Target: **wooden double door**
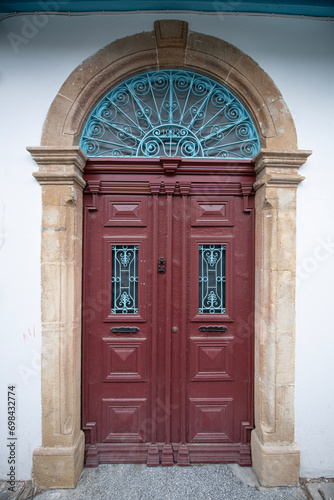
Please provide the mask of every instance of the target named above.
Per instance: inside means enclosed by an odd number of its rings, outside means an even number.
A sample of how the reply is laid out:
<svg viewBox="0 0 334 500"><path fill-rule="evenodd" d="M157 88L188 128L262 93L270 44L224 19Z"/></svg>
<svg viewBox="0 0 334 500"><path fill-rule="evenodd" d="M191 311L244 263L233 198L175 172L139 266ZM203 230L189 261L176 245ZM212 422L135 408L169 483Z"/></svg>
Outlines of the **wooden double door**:
<svg viewBox="0 0 334 500"><path fill-rule="evenodd" d="M95 466L99 463L146 463L150 465L185 465L196 462L237 462L243 465L250 465L250 431L253 425L253 232L252 165L248 162L232 162L232 166L216 161L205 165L196 162L148 161L95 160L88 161L85 176L87 183L84 198L83 333L83 376L82 399L83 428L86 434L86 466Z"/></svg>

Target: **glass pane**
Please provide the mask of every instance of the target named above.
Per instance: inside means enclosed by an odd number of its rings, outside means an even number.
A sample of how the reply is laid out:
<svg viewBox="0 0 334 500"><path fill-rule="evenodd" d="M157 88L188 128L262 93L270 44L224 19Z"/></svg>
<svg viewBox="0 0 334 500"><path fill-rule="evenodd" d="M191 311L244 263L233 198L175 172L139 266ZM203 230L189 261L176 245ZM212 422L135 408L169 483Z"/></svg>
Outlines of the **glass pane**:
<svg viewBox="0 0 334 500"><path fill-rule="evenodd" d="M131 313L136 314L138 313L138 246L130 246L120 245L118 246L112 246L112 275L111 280L112 284L111 307L111 314L127 314Z"/></svg>
<svg viewBox="0 0 334 500"><path fill-rule="evenodd" d="M256 129L249 114L243 105L227 88L205 76L182 70L160 70L135 76L120 84L109 92L97 105L88 119L79 144L88 156L131 157L148 157L171 156L219 158L253 158L261 147Z"/></svg>
<svg viewBox="0 0 334 500"><path fill-rule="evenodd" d="M225 261L226 257L225 252L225 245L199 245L199 313L221 314L226 312L225 295L225 285L226 281L225 272Z"/></svg>

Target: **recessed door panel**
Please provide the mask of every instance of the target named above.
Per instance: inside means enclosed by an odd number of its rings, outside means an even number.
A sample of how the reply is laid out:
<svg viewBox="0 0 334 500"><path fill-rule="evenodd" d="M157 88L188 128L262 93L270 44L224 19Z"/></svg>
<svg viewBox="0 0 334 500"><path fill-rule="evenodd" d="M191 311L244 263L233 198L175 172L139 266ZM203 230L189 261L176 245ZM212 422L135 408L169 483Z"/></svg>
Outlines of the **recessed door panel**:
<svg viewBox="0 0 334 500"><path fill-rule="evenodd" d="M146 226L147 213L146 202L146 197L144 196L133 197L127 201L123 196L112 196L106 195L104 198L104 208L105 226L117 226L121 227L130 226Z"/></svg>
<svg viewBox="0 0 334 500"><path fill-rule="evenodd" d="M225 336L223 338L215 337L190 337L190 381L221 381L233 380L234 361L233 356L233 351L231 347L234 338Z"/></svg>
<svg viewBox="0 0 334 500"><path fill-rule="evenodd" d="M147 340L143 338L138 339L124 338L104 338L102 344L102 358L104 377L104 381L117 382L123 382L136 381L141 382L146 380L146 348Z"/></svg>

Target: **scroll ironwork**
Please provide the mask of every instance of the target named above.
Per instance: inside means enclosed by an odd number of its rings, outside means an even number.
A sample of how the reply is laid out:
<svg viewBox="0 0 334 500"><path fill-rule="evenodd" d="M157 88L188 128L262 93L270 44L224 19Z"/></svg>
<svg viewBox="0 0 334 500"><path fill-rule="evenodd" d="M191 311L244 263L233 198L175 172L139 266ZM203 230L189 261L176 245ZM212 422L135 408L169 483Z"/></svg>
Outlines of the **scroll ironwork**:
<svg viewBox="0 0 334 500"><path fill-rule="evenodd" d="M225 286L226 282L225 269L225 255L226 245L199 245L199 308L198 312L201 314L205 313L214 314L226 314L225 295Z"/></svg>
<svg viewBox="0 0 334 500"><path fill-rule="evenodd" d="M111 278L112 292L111 303L112 301L111 314L119 314L138 313L138 246L114 245L112 247L112 274Z"/></svg>
<svg viewBox="0 0 334 500"><path fill-rule="evenodd" d="M89 117L84 128L80 144L84 152L89 156L130 157L153 157L168 156L249 159L253 158L260 148L259 138L251 117L241 102L227 88L207 77L192 72L180 70L161 70L147 73L131 78L111 90L98 104Z"/></svg>

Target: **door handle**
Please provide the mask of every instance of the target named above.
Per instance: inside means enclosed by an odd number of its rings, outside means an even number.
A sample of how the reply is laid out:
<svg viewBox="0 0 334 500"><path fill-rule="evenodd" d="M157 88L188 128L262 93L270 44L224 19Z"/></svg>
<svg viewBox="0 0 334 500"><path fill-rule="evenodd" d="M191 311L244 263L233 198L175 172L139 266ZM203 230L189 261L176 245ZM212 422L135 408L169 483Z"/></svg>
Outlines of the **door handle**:
<svg viewBox="0 0 334 500"><path fill-rule="evenodd" d="M203 326L199 327L199 331L204 332L227 332L227 327L223 325L221 326L213 326L209 325L211 326Z"/></svg>

